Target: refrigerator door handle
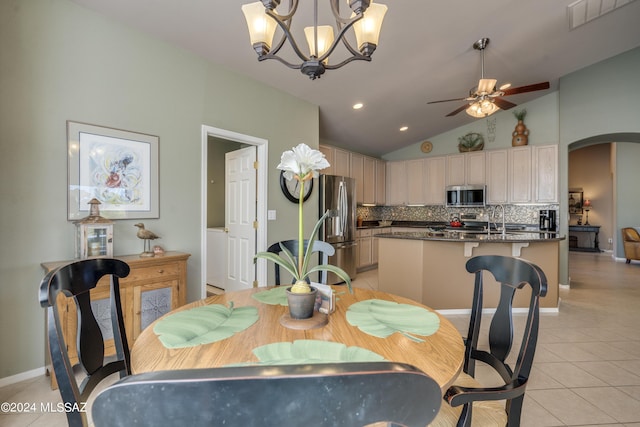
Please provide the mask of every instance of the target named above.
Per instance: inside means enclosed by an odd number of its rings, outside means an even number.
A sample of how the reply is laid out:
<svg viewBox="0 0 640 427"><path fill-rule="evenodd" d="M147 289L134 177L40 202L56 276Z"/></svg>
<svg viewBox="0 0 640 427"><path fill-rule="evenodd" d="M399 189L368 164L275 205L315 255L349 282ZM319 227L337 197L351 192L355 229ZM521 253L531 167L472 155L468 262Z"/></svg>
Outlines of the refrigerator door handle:
<svg viewBox="0 0 640 427"><path fill-rule="evenodd" d="M347 203L347 197L345 185L344 181L341 181L339 187L339 201L338 201L340 213L340 221L341 235L344 235L344 231L346 230L347 216L348 212L347 211L348 208Z"/></svg>

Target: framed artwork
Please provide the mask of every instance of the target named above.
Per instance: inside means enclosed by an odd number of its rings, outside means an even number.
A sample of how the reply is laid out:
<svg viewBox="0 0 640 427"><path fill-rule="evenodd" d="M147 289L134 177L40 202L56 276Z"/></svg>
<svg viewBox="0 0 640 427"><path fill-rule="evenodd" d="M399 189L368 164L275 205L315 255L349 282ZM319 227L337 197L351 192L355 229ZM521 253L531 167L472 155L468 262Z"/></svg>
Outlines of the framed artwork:
<svg viewBox="0 0 640 427"><path fill-rule="evenodd" d="M569 201L568 206L570 214L583 214L583 193L582 189L569 189Z"/></svg>
<svg viewBox="0 0 640 427"><path fill-rule="evenodd" d="M158 157L158 149L159 137L145 134L82 123L67 121L68 159L68 220L77 220L88 216L90 208L89 201L96 197L101 203L99 207L101 216L111 219L159 218Z"/></svg>

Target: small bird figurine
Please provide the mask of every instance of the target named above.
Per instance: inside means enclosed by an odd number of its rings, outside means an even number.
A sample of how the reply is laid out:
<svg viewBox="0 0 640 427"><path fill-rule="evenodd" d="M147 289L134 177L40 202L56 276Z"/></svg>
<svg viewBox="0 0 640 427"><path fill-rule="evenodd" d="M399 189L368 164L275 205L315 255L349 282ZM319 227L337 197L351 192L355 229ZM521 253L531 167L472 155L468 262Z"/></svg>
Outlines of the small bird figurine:
<svg viewBox="0 0 640 427"><path fill-rule="evenodd" d="M138 228L137 234L136 234L138 238L144 240L144 251L139 255L142 257L153 257L154 253L150 247L150 241L161 238L153 232L149 230L145 229L144 223L138 223L133 225Z"/></svg>

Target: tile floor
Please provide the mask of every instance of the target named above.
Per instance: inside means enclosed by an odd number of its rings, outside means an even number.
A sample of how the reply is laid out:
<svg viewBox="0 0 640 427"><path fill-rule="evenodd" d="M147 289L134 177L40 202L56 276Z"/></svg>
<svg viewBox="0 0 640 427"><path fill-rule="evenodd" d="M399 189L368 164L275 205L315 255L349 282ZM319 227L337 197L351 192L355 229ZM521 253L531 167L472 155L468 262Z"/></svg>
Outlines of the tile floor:
<svg viewBox="0 0 640 427"><path fill-rule="evenodd" d="M522 427L569 426L640 426L640 312L640 263L635 262L629 265L613 261L608 253L596 254L570 252L569 260L571 287L560 291L561 301L559 313L543 313L541 321L538 346L534 365L526 395L522 421ZM48 378L44 376L0 388L0 402L60 402L59 393L49 389ZM0 426L7 427L43 426L54 427L67 425L64 414L38 411L34 413L17 415L0 413ZM372 270L359 274L353 286L377 289L377 271ZM466 333L467 316L446 315L462 332Z"/></svg>

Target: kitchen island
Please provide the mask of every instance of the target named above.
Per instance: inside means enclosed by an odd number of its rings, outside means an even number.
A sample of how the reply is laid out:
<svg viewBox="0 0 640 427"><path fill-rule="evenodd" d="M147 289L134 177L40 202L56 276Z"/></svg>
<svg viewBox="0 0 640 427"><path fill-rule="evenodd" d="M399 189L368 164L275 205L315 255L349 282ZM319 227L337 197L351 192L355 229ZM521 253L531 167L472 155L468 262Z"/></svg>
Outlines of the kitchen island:
<svg viewBox="0 0 640 427"><path fill-rule="evenodd" d="M449 310L470 309L473 293L474 275L467 272L465 265L469 258L479 255L499 255L520 257L536 264L543 270L547 278L548 289L545 297L541 299L541 308L558 308L558 286L559 241L565 237L554 233L529 232L487 233L477 233L461 231L417 231L379 234L379 257L378 266L379 290L409 298L438 310ZM499 286L490 286L494 277L485 277L484 308L495 308L499 297ZM527 307L529 298L528 292L519 292L514 300L514 307Z"/></svg>

